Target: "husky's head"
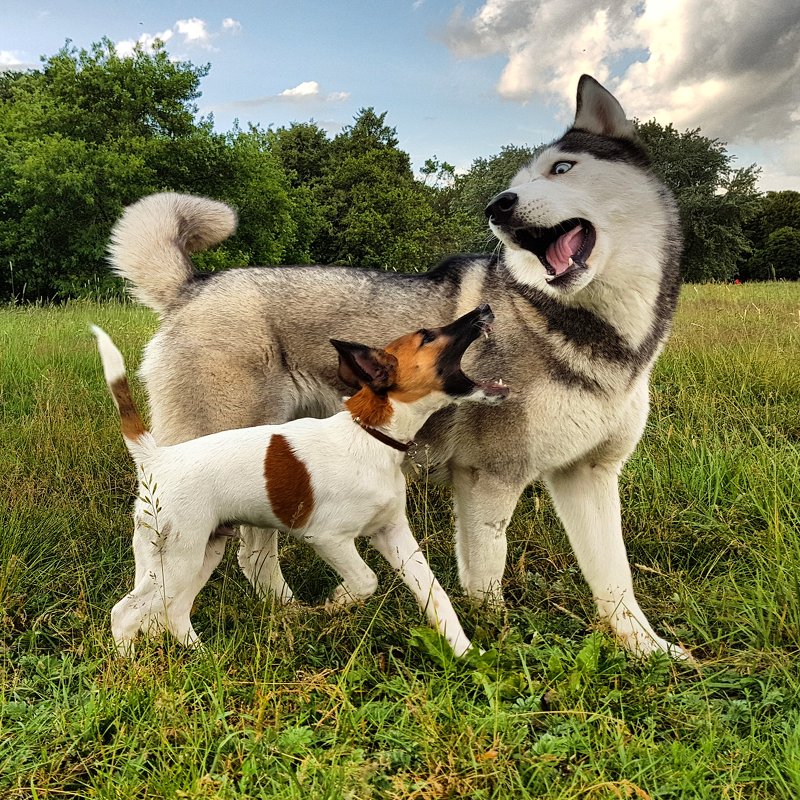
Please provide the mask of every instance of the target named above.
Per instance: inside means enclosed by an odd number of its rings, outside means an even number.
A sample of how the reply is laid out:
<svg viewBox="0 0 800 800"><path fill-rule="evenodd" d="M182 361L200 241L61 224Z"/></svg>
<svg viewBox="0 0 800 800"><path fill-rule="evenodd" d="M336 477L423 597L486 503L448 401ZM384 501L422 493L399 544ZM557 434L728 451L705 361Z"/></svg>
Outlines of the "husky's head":
<svg viewBox="0 0 800 800"><path fill-rule="evenodd" d="M601 275L608 275L621 260L628 268L639 263L647 271L648 252L658 251L663 241L665 224L664 190L649 171L649 157L638 140L634 127L615 98L589 75L583 75L578 83L576 116L572 127L516 175L510 188L493 198L485 210L493 233L506 245L505 262L516 280L556 296L575 294Z"/></svg>

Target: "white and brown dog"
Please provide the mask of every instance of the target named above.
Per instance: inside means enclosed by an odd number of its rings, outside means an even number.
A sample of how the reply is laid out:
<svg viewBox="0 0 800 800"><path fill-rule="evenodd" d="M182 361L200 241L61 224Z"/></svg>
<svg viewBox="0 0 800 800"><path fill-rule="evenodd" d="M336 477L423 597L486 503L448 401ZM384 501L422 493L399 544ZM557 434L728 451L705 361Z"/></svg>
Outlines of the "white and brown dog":
<svg viewBox="0 0 800 800"><path fill-rule="evenodd" d="M339 377L358 392L345 400L345 410L327 419L299 419L280 425L229 430L161 448L144 425L132 401L123 358L107 334L93 325L107 383L119 411L123 438L137 466L139 484L134 514L135 587L112 610L112 632L120 653L132 654L135 634L165 628L188 646L199 643L189 617L193 601L223 556L227 536L220 533L229 523L244 523L287 531L307 542L343 579L326 603L330 609L367 598L377 589L377 578L356 550L355 539L365 535L400 575L428 617L460 656L471 646L448 597L435 578L408 525L405 512L405 481L400 467L411 440L432 413L448 405L463 402L500 403L509 392L502 382L474 382L463 373L459 361L469 345L482 333L488 335L494 316L485 304L446 326L403 335L382 350L331 339L339 355Z"/></svg>

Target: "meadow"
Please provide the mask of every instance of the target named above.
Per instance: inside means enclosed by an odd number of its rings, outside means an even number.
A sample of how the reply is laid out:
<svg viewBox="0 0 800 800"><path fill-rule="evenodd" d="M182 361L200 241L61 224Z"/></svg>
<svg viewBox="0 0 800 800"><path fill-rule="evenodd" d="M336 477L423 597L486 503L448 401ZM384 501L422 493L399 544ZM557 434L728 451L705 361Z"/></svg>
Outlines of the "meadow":
<svg viewBox="0 0 800 800"><path fill-rule="evenodd" d="M115 658L109 635L109 610L132 583L129 516L135 480L87 326L90 320L107 328L134 368L157 319L133 304L77 302L58 307L0 306L0 798L456 798L798 798L800 789L800 284L684 286L675 331L653 374L651 415L645 437L622 475L623 522L639 601L658 631L692 648L697 665L676 664L658 655L640 664L626 655L596 622L591 598L547 495L537 485L526 491L511 526L503 612L473 606L458 590L448 490L419 480L409 494L412 523L444 588L450 590L468 633L488 652L455 661L425 624L409 593L366 547L367 558L382 580L377 595L364 604L331 617L317 605L337 582L333 574L301 544L283 542L284 571L302 603L284 609L256 599L237 566L233 547L198 599L192 619L208 645L204 652L189 652L165 637L145 643L131 662Z"/></svg>

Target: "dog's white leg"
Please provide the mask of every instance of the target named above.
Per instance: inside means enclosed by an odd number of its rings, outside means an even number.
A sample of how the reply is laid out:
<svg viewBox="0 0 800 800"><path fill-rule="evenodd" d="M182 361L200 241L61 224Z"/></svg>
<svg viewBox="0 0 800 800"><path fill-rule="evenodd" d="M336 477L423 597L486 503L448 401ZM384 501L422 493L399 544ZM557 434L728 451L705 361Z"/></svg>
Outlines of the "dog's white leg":
<svg viewBox="0 0 800 800"><path fill-rule="evenodd" d="M224 552L224 543L213 539L206 547L204 534L194 532L207 530L212 526L201 520L177 520L169 518L162 512L157 530L149 524L145 524L142 517L136 517L133 544L136 567L136 583L133 590L115 605L111 614L112 633L118 652L122 655L133 655L133 639L139 631L149 635L166 628L184 644L195 645L198 640L189 617L193 600L221 559Z"/></svg>
<svg viewBox="0 0 800 800"><path fill-rule="evenodd" d="M181 642L190 647L197 647L200 643L200 638L193 628L190 618L191 609L198 594L208 581L211 575L223 558L227 541L227 536L216 536L212 535L206 544L203 563L199 570L195 573L187 576L188 583L181 592L174 597L168 605L167 622L170 632Z"/></svg>
<svg viewBox="0 0 800 800"><path fill-rule="evenodd" d="M506 484L489 472L475 468L456 468L453 473L453 492L456 523L456 551L461 585L469 597L499 605L503 602L501 583L505 566L507 551L506 530L524 486Z"/></svg>
<svg viewBox="0 0 800 800"><path fill-rule="evenodd" d="M380 530L372 536L372 543L388 562L399 574L411 591L430 622L447 639L457 656L463 655L472 645L464 631L448 596L437 580L403 516L393 525Z"/></svg>
<svg viewBox="0 0 800 800"><path fill-rule="evenodd" d="M240 567L260 598L272 597L278 602L284 604L292 602L293 594L283 576L278 557L278 531L258 528L251 526L242 525L240 531L240 541L238 553L238 560Z"/></svg>
<svg viewBox="0 0 800 800"><path fill-rule="evenodd" d="M641 658L653 652L662 651L680 660L691 657L684 649L665 640L656 634L641 609L634 595L631 572L622 535L618 475L621 464L581 462L567 469L546 476L546 483L575 553L579 565L592 591L601 618L607 621L615 635L627 649Z"/></svg>
<svg viewBox="0 0 800 800"><path fill-rule="evenodd" d="M133 590L116 603L111 612L111 625L113 638L118 653L123 656L132 656L134 651L134 640L139 631L149 632L151 628L158 626L163 621L164 598L163 579L160 563L153 559L153 543L154 533L146 522L146 518L135 513L132 545L135 561L135 578Z"/></svg>
<svg viewBox="0 0 800 800"><path fill-rule="evenodd" d="M354 532L352 536L348 534L332 536L306 537L308 541L319 556L335 569L343 580L333 591L325 604L326 611L334 611L358 601L366 599L374 594L378 583L377 577L364 561L356 549Z"/></svg>

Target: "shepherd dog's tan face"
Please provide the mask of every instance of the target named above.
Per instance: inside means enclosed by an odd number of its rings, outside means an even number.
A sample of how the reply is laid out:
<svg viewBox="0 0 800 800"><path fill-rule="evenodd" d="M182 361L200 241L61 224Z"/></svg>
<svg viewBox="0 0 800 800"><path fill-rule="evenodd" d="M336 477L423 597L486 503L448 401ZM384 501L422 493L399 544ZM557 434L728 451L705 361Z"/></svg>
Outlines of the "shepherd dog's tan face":
<svg viewBox="0 0 800 800"><path fill-rule="evenodd" d="M452 342L452 337L441 335L439 329L417 331L400 337L386 347L385 351L396 359L394 385L389 391L389 395L398 402L412 403L435 391L444 392L444 376L439 364L440 358Z"/></svg>

